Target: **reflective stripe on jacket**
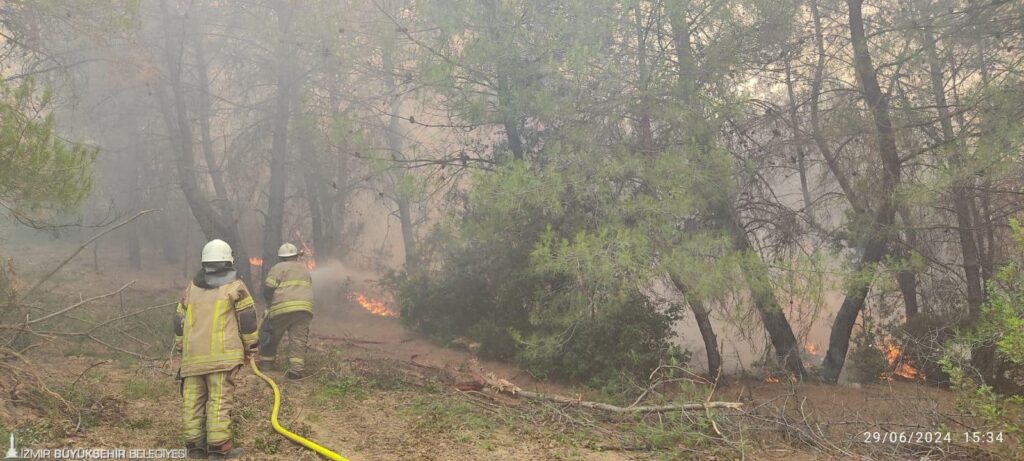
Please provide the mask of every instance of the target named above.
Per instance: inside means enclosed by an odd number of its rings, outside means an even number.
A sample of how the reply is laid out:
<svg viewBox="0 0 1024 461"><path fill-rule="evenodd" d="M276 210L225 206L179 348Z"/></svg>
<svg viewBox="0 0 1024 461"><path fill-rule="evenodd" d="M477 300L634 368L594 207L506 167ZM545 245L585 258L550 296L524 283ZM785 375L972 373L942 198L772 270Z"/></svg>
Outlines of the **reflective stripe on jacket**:
<svg viewBox="0 0 1024 461"><path fill-rule="evenodd" d="M182 335L175 340L180 342L182 351L181 376L192 376L230 370L239 365L243 364L244 348L257 342L257 332L241 335L238 323L238 314L254 307L254 302L243 281L237 280L215 288L202 288L193 283L186 290L184 298L177 304L177 316L180 320Z"/></svg>
<svg viewBox="0 0 1024 461"><path fill-rule="evenodd" d="M265 281L265 286L274 289L268 312L268 318L284 313L300 311L307 311L312 313L313 305L313 294L310 272L303 263L296 260L279 262L272 267Z"/></svg>

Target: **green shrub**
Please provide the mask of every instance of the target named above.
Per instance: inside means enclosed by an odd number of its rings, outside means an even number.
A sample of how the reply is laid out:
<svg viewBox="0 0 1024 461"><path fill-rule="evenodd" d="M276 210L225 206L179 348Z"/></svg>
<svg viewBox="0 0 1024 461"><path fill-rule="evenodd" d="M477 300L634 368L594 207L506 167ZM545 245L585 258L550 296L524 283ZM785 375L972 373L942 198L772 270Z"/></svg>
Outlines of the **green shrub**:
<svg viewBox="0 0 1024 461"><path fill-rule="evenodd" d="M1024 429L1020 422L1024 417L1024 273L1022 269L1023 258L1018 255L1018 259L1003 267L988 286L986 300L977 318L946 344L946 353L941 362L944 372L949 375L949 382L956 393L959 406L966 412L983 418L990 429L1020 434ZM1015 220L1010 223L1019 249L1024 249L1024 230Z"/></svg>
<svg viewBox="0 0 1024 461"><path fill-rule="evenodd" d="M683 359L683 355L669 345L680 307L656 304L647 290L669 271L687 272L686 279L705 294L705 287L721 288L699 277L720 277L727 259L716 257L724 246L718 233L702 231L699 239L687 237L679 228L681 220L693 213L697 197L679 192L680 159L651 162L596 155L563 165L529 166L519 161L474 178L466 211L437 228L423 246L424 259L435 262L415 273L393 273L384 281L394 294L407 325L445 342L462 336L480 343L479 354L485 358L518 360L539 377L593 382L600 386L624 376L643 380L662 361ZM634 183L637 174L652 181L642 192Z"/></svg>

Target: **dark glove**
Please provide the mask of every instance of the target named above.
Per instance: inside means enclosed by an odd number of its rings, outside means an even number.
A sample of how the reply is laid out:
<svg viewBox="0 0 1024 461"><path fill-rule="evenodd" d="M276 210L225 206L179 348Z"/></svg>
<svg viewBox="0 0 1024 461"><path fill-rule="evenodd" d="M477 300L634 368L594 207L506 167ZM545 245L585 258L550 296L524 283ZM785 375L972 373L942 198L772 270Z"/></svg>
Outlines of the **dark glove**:
<svg viewBox="0 0 1024 461"><path fill-rule="evenodd" d="M181 376L180 368L179 368L176 373L175 379L177 380L179 388L179 393L183 398L184 384L184 380Z"/></svg>

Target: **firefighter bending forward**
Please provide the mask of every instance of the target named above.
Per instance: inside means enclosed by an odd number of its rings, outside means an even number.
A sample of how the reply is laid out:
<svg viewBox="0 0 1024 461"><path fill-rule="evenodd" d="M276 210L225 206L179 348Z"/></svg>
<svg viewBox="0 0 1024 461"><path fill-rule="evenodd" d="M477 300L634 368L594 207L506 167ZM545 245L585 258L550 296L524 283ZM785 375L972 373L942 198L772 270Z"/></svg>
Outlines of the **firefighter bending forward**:
<svg viewBox="0 0 1024 461"><path fill-rule="evenodd" d="M204 457L208 453L210 459L239 458L243 449L233 446L230 435L230 411L233 405L234 379L245 358L253 354L257 344L257 317L253 300L244 283L237 278L233 265L232 250L226 242L218 239L208 242L202 249L202 267L186 290L176 309L175 334L175 347L182 355L180 371L184 429L187 451L190 458Z"/></svg>
<svg viewBox="0 0 1024 461"><path fill-rule="evenodd" d="M278 347L286 331L289 338L289 364L285 376L291 379L302 378L304 371L304 357L308 348L309 328L313 315L313 293L310 273L306 266L297 259L300 253L295 245L286 242L279 249L278 254L280 261L271 268L264 282L263 294L269 305L259 333L259 349L258 360L261 366L271 367L274 363Z"/></svg>

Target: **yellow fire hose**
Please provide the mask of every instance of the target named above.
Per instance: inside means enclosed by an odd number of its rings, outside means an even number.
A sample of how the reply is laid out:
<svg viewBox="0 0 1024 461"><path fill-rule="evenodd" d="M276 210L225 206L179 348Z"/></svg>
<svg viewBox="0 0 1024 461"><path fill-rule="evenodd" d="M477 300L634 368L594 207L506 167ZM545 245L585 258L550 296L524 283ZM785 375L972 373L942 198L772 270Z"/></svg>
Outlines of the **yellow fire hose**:
<svg viewBox="0 0 1024 461"><path fill-rule="evenodd" d="M273 391L274 397L274 401L271 414L271 422L274 429L287 438L333 461L349 461L337 453L336 453L322 446L311 440L307 439L292 432L281 426L278 421L278 417L280 405L280 392L278 387L272 379L261 372L257 367L254 358L250 358L250 365L255 374L261 378L269 384Z"/></svg>

